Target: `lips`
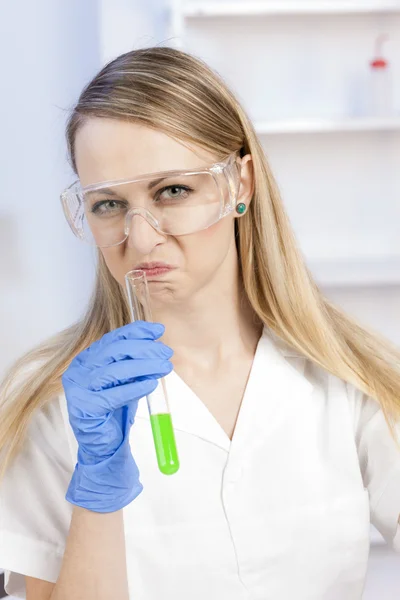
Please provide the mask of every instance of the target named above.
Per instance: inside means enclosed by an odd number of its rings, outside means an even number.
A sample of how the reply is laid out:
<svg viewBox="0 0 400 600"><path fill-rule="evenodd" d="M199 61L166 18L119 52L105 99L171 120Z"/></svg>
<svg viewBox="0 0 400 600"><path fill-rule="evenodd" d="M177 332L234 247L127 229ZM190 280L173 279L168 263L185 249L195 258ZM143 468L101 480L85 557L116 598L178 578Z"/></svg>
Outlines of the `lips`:
<svg viewBox="0 0 400 600"><path fill-rule="evenodd" d="M146 273L147 278L151 277L158 276L165 274L171 271L176 268L166 263L158 262L154 262L150 263L143 263L134 268L142 270Z"/></svg>

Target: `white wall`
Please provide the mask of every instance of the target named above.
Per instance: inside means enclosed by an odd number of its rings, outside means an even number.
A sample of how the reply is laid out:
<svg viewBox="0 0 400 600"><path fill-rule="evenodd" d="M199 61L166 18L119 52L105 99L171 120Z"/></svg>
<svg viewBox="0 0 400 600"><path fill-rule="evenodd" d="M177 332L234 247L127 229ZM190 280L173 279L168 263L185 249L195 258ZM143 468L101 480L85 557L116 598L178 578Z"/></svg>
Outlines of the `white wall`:
<svg viewBox="0 0 400 600"><path fill-rule="evenodd" d="M101 59L104 63L129 50L156 45L165 42L168 18L168 0L112 0L100 0L99 5L101 6L100 17Z"/></svg>
<svg viewBox="0 0 400 600"><path fill-rule="evenodd" d="M0 375L16 357L53 333L72 323L81 313L92 285L94 263L89 250L76 240L64 221L59 200L60 191L71 181L72 175L67 165L64 138L66 111L73 103L85 83L100 66L98 38L98 16L96 0L68 0L39 0L35 2L14 0L0 3L0 52L2 59L0 90L1 137L0 154L0 314Z"/></svg>

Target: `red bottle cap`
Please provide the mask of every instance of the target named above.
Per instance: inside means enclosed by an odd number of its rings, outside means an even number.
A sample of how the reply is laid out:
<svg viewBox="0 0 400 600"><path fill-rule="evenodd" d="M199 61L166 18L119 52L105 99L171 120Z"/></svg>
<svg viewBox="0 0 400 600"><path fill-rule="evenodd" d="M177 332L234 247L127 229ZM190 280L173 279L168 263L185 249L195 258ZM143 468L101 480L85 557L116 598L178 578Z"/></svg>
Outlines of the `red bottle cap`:
<svg viewBox="0 0 400 600"><path fill-rule="evenodd" d="M385 68L388 66L388 61L382 58L377 58L369 63L372 68L378 68L376 69Z"/></svg>
<svg viewBox="0 0 400 600"><path fill-rule="evenodd" d="M375 43L375 58L369 62L370 66L374 69L380 69L388 67L388 61L382 57L382 49L383 43L389 39L389 36L386 34L381 34L376 37Z"/></svg>

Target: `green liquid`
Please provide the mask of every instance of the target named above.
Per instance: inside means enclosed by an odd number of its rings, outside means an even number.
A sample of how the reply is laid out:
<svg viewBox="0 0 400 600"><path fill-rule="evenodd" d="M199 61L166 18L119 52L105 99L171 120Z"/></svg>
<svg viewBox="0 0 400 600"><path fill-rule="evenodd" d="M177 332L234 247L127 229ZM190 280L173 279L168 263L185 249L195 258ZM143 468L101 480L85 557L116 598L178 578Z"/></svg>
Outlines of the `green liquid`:
<svg viewBox="0 0 400 600"><path fill-rule="evenodd" d="M170 413L159 413L157 414L151 414L150 417L151 424L155 446L158 465L161 472L167 475L173 474L179 470L179 461L176 446L174 433Z"/></svg>

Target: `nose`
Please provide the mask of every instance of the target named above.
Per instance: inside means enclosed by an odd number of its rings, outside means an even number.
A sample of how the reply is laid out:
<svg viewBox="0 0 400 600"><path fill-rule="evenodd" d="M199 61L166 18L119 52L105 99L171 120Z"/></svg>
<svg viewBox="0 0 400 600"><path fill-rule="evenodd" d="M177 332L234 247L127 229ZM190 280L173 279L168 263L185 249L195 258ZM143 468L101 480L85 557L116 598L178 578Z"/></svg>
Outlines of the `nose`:
<svg viewBox="0 0 400 600"><path fill-rule="evenodd" d="M141 255L149 255L155 246L165 241L166 237L158 231L147 221L145 217L139 214L135 214L130 218L129 231L127 241L128 247L133 249Z"/></svg>

